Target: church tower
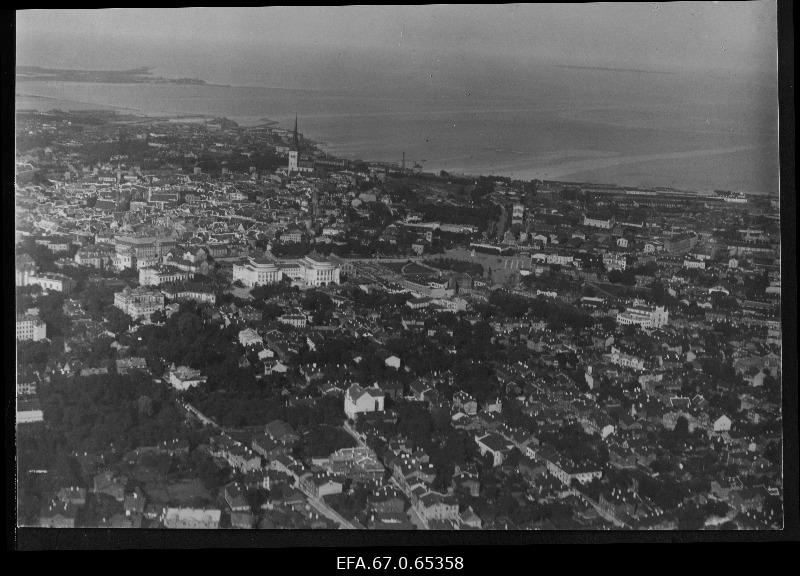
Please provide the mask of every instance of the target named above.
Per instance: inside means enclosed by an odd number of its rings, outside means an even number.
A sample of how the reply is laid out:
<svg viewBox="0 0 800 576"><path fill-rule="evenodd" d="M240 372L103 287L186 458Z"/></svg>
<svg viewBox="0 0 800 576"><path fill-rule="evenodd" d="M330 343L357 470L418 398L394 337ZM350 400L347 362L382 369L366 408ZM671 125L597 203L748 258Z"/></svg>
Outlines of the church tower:
<svg viewBox="0 0 800 576"><path fill-rule="evenodd" d="M294 129L292 146L289 152L288 169L289 172L298 172L299 158L299 149L298 126L297 117L296 115Z"/></svg>

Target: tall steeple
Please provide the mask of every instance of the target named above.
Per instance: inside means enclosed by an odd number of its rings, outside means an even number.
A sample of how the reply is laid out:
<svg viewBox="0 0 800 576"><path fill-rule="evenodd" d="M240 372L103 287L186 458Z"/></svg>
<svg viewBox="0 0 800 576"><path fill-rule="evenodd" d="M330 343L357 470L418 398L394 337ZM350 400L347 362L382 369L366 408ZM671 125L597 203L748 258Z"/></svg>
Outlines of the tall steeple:
<svg viewBox="0 0 800 576"><path fill-rule="evenodd" d="M299 144L298 129L297 116L296 114L292 145L288 155L288 173L299 172Z"/></svg>

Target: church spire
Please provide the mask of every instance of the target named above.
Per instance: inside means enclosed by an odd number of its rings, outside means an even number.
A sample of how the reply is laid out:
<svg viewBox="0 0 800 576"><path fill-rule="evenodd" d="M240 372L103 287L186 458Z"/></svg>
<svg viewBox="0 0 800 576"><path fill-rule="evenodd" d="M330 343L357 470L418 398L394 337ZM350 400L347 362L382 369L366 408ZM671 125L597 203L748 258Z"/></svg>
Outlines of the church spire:
<svg viewBox="0 0 800 576"><path fill-rule="evenodd" d="M294 149L299 151L298 127L298 119L296 114L294 128L293 139Z"/></svg>

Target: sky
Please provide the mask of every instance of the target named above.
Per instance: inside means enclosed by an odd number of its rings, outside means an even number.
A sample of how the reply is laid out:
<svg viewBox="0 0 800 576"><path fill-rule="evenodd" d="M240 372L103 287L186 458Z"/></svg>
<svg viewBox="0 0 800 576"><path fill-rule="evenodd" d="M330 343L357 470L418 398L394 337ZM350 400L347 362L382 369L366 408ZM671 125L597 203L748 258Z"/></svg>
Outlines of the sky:
<svg viewBox="0 0 800 576"><path fill-rule="evenodd" d="M776 66L776 9L774 0L745 2L707 2L380 6L68 10L26 10L17 12L17 64L77 68L114 69L144 66L184 67L207 56L210 68L252 59L254 54L342 54L365 53L408 61L429 57L480 59L513 63L535 61L551 64L665 70L754 70Z"/></svg>

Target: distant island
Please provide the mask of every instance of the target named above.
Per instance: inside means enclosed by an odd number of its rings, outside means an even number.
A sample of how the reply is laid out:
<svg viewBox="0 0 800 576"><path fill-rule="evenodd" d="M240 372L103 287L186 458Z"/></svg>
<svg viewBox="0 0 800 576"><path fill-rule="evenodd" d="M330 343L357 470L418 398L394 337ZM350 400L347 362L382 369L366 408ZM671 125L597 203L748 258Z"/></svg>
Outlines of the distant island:
<svg viewBox="0 0 800 576"><path fill-rule="evenodd" d="M152 68L144 67L127 70L82 70L51 68L46 68L35 66L17 66L16 71L16 80L21 81L60 81L71 82L141 84L173 84L196 85L208 85L204 80L193 78L166 78L152 75Z"/></svg>

